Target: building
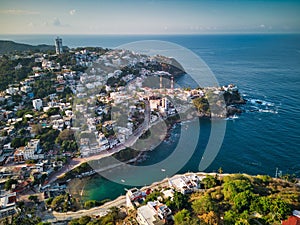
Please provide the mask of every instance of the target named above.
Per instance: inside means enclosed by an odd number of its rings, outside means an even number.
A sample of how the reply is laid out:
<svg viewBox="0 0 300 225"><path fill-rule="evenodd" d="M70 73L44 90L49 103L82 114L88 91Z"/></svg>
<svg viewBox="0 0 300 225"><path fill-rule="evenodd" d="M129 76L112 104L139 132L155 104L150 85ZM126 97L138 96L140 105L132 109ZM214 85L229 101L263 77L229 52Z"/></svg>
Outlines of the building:
<svg viewBox="0 0 300 225"><path fill-rule="evenodd" d="M191 174L187 175L177 176L169 179L169 186L177 191L183 193L181 194L186 194L191 193L201 188L201 182L204 177L205 179L205 175L200 177L195 174Z"/></svg>
<svg viewBox="0 0 300 225"><path fill-rule="evenodd" d="M39 111L42 107L43 106L42 101L41 99L35 99L33 100L32 101L32 102L34 109Z"/></svg>
<svg viewBox="0 0 300 225"><path fill-rule="evenodd" d="M38 139L31 139L25 147L20 147L17 149L16 150L14 154L14 161L17 162L21 162L26 160L35 159L39 159L44 157L44 155L42 154L40 154L40 140Z"/></svg>
<svg viewBox="0 0 300 225"><path fill-rule="evenodd" d="M291 216L286 220L282 221L282 225L300 225L300 211L296 210L293 211L293 216Z"/></svg>
<svg viewBox="0 0 300 225"><path fill-rule="evenodd" d="M15 204L16 200L16 192L12 193L0 195L0 218L4 218L8 216L10 216L16 213L16 208Z"/></svg>
<svg viewBox="0 0 300 225"><path fill-rule="evenodd" d="M19 147L19 149L18 147L14 153L14 161L17 162L21 162L25 161L24 156L24 148L26 147Z"/></svg>
<svg viewBox="0 0 300 225"><path fill-rule="evenodd" d="M158 201L148 201L147 205L139 207L137 210L137 220L140 225L160 225L165 224L166 220L171 220L172 215L172 211L164 204L163 204Z"/></svg>
<svg viewBox="0 0 300 225"><path fill-rule="evenodd" d="M55 42L56 54L61 54L63 52L62 39L58 37L55 39Z"/></svg>

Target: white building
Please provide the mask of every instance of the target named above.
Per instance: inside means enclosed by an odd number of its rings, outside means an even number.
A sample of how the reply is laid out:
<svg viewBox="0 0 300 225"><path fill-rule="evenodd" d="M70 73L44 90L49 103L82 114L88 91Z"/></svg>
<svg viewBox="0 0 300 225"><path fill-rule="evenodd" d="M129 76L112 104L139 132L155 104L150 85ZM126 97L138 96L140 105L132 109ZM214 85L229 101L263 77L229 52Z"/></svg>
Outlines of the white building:
<svg viewBox="0 0 300 225"><path fill-rule="evenodd" d="M206 177L204 176L200 176L200 177L195 174L189 174L187 175L177 176L169 179L169 186L177 191L182 193L183 194L191 193L196 190L200 189L202 179Z"/></svg>
<svg viewBox="0 0 300 225"><path fill-rule="evenodd" d="M42 108L43 104L41 99L34 99L32 102L34 109L38 110L38 111Z"/></svg>
<svg viewBox="0 0 300 225"><path fill-rule="evenodd" d="M15 192L13 193L6 194L4 195L0 195L0 218L4 218L8 216L10 216L16 213L16 209L15 205L16 199L16 194Z"/></svg>
<svg viewBox="0 0 300 225"><path fill-rule="evenodd" d="M170 219L172 215L172 211L164 204L163 204L158 201L153 201L155 202L149 201L147 204L147 205L140 207L137 209L137 220L140 225L149 225L164 224L166 219L167 220Z"/></svg>
<svg viewBox="0 0 300 225"><path fill-rule="evenodd" d="M26 160L43 158L45 156L42 154L40 154L40 150L41 150L39 146L40 144L40 140L38 139L31 139L25 147L20 147L17 149L16 150L14 155L15 161L22 161Z"/></svg>

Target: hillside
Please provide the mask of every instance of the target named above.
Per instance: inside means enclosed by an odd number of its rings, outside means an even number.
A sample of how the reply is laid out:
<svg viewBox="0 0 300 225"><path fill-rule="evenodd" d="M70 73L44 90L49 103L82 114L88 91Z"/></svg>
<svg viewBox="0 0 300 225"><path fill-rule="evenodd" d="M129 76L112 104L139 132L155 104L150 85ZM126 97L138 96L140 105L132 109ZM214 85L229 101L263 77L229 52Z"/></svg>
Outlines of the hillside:
<svg viewBox="0 0 300 225"><path fill-rule="evenodd" d="M145 205L148 201L152 201L158 198L171 209L174 216L174 221L170 221L165 224L180 225L271 225L280 225L282 220L286 219L291 215L293 210L300 208L300 195L299 186L285 180L272 178L265 175L252 176L244 174L222 174L208 175L201 182L202 189L191 194L184 195L179 192L175 192L173 198L163 196L163 191L169 189L163 181L151 186L153 192L147 196L141 205ZM78 224L88 225L93 224L127 224L138 225L136 220L137 210L132 210L128 211L116 208L113 208L107 215L99 218L90 217L86 215L78 219L75 218L68 223L69 225ZM150 187L146 187L145 190Z"/></svg>
<svg viewBox="0 0 300 225"><path fill-rule="evenodd" d="M27 44L12 42L14 41L0 40L0 54L11 53L11 52L20 51L27 51L31 50L31 51L35 50L46 51L51 50L55 50L55 46L49 45L44 45L46 44L41 45L37 45L37 46Z"/></svg>

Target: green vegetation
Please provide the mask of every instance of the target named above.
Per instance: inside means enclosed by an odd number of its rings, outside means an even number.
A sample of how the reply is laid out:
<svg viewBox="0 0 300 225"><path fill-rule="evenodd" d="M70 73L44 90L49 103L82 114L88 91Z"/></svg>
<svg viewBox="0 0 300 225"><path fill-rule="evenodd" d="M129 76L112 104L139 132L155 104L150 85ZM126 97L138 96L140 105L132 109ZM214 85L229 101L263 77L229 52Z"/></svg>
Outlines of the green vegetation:
<svg viewBox="0 0 300 225"><path fill-rule="evenodd" d="M97 219L92 219L92 218L88 216L84 216L78 219L74 219L69 222L68 225L114 225L121 221L125 218L125 214L121 212L119 208L115 207L111 207L113 208L110 208L110 212L106 215Z"/></svg>
<svg viewBox="0 0 300 225"><path fill-rule="evenodd" d="M10 190L13 184L17 184L18 183L17 180L13 179L9 179L5 182L4 187L4 189L8 191L9 190Z"/></svg>
<svg viewBox="0 0 300 225"><path fill-rule="evenodd" d="M21 138L17 137L13 139L11 143L11 147L16 148L18 148L22 146L25 146L27 141L30 139L26 138Z"/></svg>
<svg viewBox="0 0 300 225"><path fill-rule="evenodd" d="M37 52L42 51L55 50L55 47L50 45L38 45L36 46L27 44L17 43L12 41L0 40L0 54L15 52L30 51L35 51Z"/></svg>
<svg viewBox="0 0 300 225"><path fill-rule="evenodd" d="M209 176L202 181L208 190L203 193L195 193L190 196L190 201L192 205L193 215L197 216L203 224L226 224L230 225L235 224L256 224L256 219L262 224L280 224L280 221L286 219L291 213L293 208L298 208L300 205L300 192L293 184L282 181L274 180L266 176L258 176L254 177L241 175L234 175L230 176L227 176L222 179L222 184L216 184L221 181L215 182L210 187L206 185L212 184L213 177ZM225 218L222 222L221 217Z"/></svg>
<svg viewBox="0 0 300 225"><path fill-rule="evenodd" d="M53 73L48 72L47 74L43 75L44 76L40 79L35 81L33 85L32 85L35 98L44 98L51 94L55 93L56 92L55 88L55 84L54 82L56 79L56 75Z"/></svg>
<svg viewBox="0 0 300 225"><path fill-rule="evenodd" d="M208 176L202 180L202 184L206 191L201 191L188 195L184 195L178 192L174 193L173 199L163 199L160 190L155 190L146 197L144 204L149 201L154 201L158 198L170 208L173 212L175 225L238 225L242 224L249 225L254 225L258 224L267 225L271 224L280 225L282 220L286 219L291 214L293 209L299 209L300 205L300 189L292 183L281 180L273 179L268 176L252 176L237 174L221 177L207 175ZM112 218L112 216L104 217L99 220L92 219L86 224L117 224ZM122 221L126 221L130 218L135 218L135 216L129 215ZM71 224L79 224L77 219L77 223Z"/></svg>
<svg viewBox="0 0 300 225"><path fill-rule="evenodd" d="M61 152L71 151L72 152L76 152L78 149L77 143L75 139L74 133L75 132L69 129L64 129L66 130L61 131L55 141L55 142L61 146Z"/></svg>
<svg viewBox="0 0 300 225"><path fill-rule="evenodd" d="M12 216L11 221L6 221L5 225L7 224L8 225L37 225L35 224L42 225L48 225L47 223L43 223L41 222L41 218L37 216L37 207L39 207L40 206L36 206L34 202L27 203L20 201L21 202L17 202L17 206L19 210L18 210L16 214Z"/></svg>
<svg viewBox="0 0 300 225"><path fill-rule="evenodd" d="M198 112L202 113L206 115L209 115L210 113L209 103L207 99L208 98L200 97L198 98L193 99L193 103L195 107L198 111Z"/></svg>
<svg viewBox="0 0 300 225"><path fill-rule="evenodd" d="M139 151L129 148L125 148L125 149L118 152L112 155L112 157L113 157L118 160L122 162L125 162L129 160L133 159L139 155L140 153Z"/></svg>
<svg viewBox="0 0 300 225"><path fill-rule="evenodd" d="M8 57L9 56L3 55L5 56L0 57L0 91L2 91L9 87L8 86L8 85L17 83L25 79L32 70L32 67L36 65L36 63L34 63L34 59L30 58L21 58L13 60ZM18 69L14 68L18 65L22 65L22 68Z"/></svg>
<svg viewBox="0 0 300 225"><path fill-rule="evenodd" d="M75 211L78 209L79 209L79 205L76 200L76 199L67 193L66 194L57 196L58 197L48 199L45 203L46 203L46 205L56 211L60 212Z"/></svg>
<svg viewBox="0 0 300 225"><path fill-rule="evenodd" d="M36 137L36 138L40 139L41 145L44 151L47 152L51 150L53 150L53 148L55 144L54 140L58 137L59 133L59 131L51 128L43 128L40 132L42 133Z"/></svg>
<svg viewBox="0 0 300 225"><path fill-rule="evenodd" d="M84 203L84 207L85 209L89 209L95 207L100 206L104 204L105 204L105 203L110 201L110 199L105 199L101 201L91 200L89 200Z"/></svg>

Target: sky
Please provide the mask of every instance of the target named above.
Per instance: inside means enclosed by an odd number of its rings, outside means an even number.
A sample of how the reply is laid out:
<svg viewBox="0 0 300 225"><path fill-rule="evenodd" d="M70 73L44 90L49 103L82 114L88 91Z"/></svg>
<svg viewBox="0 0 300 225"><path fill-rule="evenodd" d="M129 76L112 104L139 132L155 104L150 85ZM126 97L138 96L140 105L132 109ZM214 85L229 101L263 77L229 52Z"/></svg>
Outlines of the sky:
<svg viewBox="0 0 300 225"><path fill-rule="evenodd" d="M0 0L0 34L195 34L218 33L300 33L300 1L294 0L53 0L49 1L43 0Z"/></svg>

